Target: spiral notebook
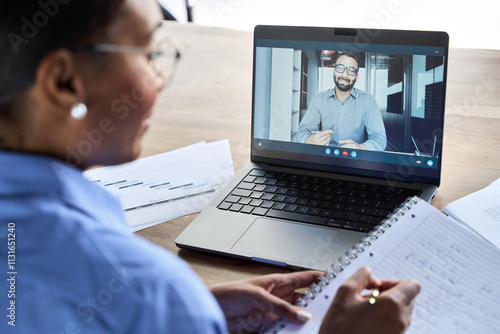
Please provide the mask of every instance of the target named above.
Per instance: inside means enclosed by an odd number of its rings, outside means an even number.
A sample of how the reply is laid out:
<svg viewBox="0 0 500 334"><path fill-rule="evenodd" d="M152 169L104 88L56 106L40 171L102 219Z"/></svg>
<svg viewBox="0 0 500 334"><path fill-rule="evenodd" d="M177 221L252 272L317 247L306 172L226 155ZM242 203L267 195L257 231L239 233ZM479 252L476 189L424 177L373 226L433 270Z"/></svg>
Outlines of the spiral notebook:
<svg viewBox="0 0 500 334"><path fill-rule="evenodd" d="M421 283L422 289L416 300L412 321L407 333L497 333L500 326L500 291L498 287L498 277L500 277L500 250L479 235L471 232L455 221L427 203L415 197L410 199L394 212L376 229L365 237L334 264L330 268L325 279L313 284L310 289L297 303L313 314L312 319L304 325L278 323L271 333L317 333L324 317L340 285L362 266L370 266L377 277L392 279L415 278Z"/></svg>

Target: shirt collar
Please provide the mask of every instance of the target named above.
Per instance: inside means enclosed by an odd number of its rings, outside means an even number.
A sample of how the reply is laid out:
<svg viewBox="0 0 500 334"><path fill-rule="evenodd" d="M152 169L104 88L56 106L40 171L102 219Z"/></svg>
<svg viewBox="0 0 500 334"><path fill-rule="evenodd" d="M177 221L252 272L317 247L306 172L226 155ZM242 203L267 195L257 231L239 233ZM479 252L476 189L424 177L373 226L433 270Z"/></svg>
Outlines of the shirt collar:
<svg viewBox="0 0 500 334"><path fill-rule="evenodd" d="M350 96L357 98L359 93L359 90L357 88L353 87L350 93ZM331 97L336 97L335 88L330 88L329 91L328 96Z"/></svg>

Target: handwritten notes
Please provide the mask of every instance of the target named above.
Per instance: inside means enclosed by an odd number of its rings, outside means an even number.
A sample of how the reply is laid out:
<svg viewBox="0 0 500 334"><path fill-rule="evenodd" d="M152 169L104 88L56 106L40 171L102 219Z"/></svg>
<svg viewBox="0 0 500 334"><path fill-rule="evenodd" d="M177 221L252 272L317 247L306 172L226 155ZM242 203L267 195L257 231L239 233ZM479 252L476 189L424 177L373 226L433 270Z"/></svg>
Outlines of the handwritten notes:
<svg viewBox="0 0 500 334"><path fill-rule="evenodd" d="M416 300L412 322L407 333L423 333L458 334L473 333L492 334L497 333L500 326L500 290L497 283L500 276L500 250L479 236L471 233L462 226L427 203L419 200L416 204L364 252L340 273L320 294L329 298L316 298L310 301L306 309L313 314L313 318L304 326L287 324L280 333L316 333L338 287L361 266L370 266L377 277L396 279L415 278L421 283L422 289Z"/></svg>
<svg viewBox="0 0 500 334"><path fill-rule="evenodd" d="M500 290L496 287L500 271L500 251L478 238L474 238L461 227L451 222L439 212L435 212L397 247L373 270L379 277L406 278L417 278L422 285L422 290L416 301L413 321L408 333L497 333L500 326Z"/></svg>

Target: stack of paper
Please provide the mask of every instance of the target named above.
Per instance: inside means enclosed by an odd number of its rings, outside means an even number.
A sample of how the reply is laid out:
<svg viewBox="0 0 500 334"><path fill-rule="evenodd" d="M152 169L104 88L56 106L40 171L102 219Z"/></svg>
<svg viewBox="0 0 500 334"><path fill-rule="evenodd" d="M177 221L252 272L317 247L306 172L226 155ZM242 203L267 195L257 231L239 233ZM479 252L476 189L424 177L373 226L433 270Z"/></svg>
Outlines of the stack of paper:
<svg viewBox="0 0 500 334"><path fill-rule="evenodd" d="M119 198L132 231L136 231L185 215L200 212L234 176L234 170L228 141L225 140L208 144L203 142L170 152L144 158L119 166L105 167L91 170L84 173L87 178L103 187Z"/></svg>
<svg viewBox="0 0 500 334"><path fill-rule="evenodd" d="M487 187L448 204L442 211L460 222L466 224L497 247L500 248L500 178Z"/></svg>

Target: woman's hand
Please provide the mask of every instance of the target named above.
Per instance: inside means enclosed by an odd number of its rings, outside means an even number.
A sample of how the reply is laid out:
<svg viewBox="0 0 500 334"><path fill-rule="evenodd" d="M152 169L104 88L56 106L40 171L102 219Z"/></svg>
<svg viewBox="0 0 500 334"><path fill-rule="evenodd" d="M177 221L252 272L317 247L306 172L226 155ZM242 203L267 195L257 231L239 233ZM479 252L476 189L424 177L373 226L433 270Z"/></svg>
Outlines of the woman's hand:
<svg viewBox="0 0 500 334"><path fill-rule="evenodd" d="M363 267L341 285L324 319L320 330L320 334L331 333L359 334L357 333L384 334L403 333L411 322L411 314L416 296L420 290L420 285L417 281L408 279L399 281L377 279L369 268ZM381 291L374 304L369 303L370 295L361 295L363 289L373 289L377 288Z"/></svg>
<svg viewBox="0 0 500 334"><path fill-rule="evenodd" d="M268 275L248 280L229 283L212 286L211 290L223 311L230 331L261 331L270 327L279 319L295 323L304 323L310 318L310 314L293 304L300 294L296 293L296 289L304 288L317 281L319 276L325 275L319 271L306 271L288 274L276 274Z"/></svg>

